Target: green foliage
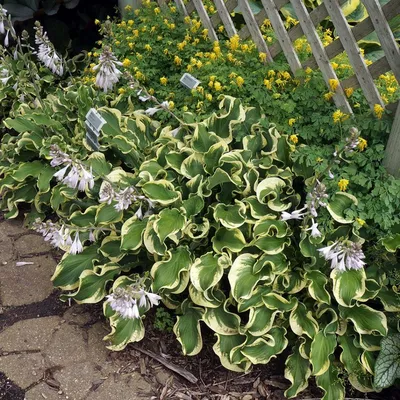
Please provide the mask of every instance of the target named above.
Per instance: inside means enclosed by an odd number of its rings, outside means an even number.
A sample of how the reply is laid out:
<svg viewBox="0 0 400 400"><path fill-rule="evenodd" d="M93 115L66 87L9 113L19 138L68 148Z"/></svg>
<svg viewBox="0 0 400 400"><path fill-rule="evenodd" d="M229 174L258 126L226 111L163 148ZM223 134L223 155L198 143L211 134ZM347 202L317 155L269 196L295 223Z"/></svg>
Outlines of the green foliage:
<svg viewBox="0 0 400 400"><path fill-rule="evenodd" d="M375 369L375 382L376 387L380 389L389 387L394 384L395 379L400 378L400 334L398 333L396 334L390 335L382 339L381 346L381 350L376 360Z"/></svg>
<svg viewBox="0 0 400 400"><path fill-rule="evenodd" d="M161 307L160 307L156 309L155 318L153 325L155 329L156 329L163 332L172 332L173 327L174 325L174 321L170 313L165 309Z"/></svg>

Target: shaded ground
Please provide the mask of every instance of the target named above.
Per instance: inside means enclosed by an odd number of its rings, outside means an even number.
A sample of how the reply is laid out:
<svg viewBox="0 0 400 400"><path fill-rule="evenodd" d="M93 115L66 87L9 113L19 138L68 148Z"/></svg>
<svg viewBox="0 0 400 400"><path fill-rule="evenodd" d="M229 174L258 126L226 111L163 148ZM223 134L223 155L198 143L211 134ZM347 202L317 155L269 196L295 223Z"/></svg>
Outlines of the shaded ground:
<svg viewBox="0 0 400 400"><path fill-rule="evenodd" d="M71 305L59 301L58 292L53 289L50 279L60 256L39 236L23 228L21 221L3 221L0 215L0 400L110 400L194 399L209 400L245 400L258 399L281 400L289 382L282 377L283 369L282 361L255 368L251 374L236 374L225 370L209 346L205 346L200 356L187 358L181 356L179 347L173 335L151 330L151 316L145 321L149 328L142 343L128 346L122 353L110 353L102 339L109 331L98 305ZM304 399L318 399L322 393L312 385L303 395ZM393 390L380 397L389 400L400 399ZM184 376L188 372L196 382L191 384ZM205 337L206 342L214 339ZM369 398L380 398L375 395Z"/></svg>

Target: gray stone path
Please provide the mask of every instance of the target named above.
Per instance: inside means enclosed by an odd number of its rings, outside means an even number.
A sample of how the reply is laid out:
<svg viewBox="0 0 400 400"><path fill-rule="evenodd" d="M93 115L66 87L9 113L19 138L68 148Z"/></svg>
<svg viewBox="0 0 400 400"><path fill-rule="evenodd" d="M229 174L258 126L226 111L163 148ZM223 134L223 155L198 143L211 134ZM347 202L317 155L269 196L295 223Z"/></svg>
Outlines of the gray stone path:
<svg viewBox="0 0 400 400"><path fill-rule="evenodd" d="M60 302L50 280L57 263L54 258L55 253L41 237L23 228L21 221L0 221L0 374L5 375L8 380L0 380L0 400L59 400L63 399L76 400L136 400L158 398L157 393L170 376L158 366L159 386L155 387L153 378L140 373L141 369L128 358L124 362L116 353L112 354L106 348L102 339L107 333L105 321L99 317L100 313L92 313L93 306L74 305L70 306ZM28 265L17 266L16 262L32 262Z"/></svg>

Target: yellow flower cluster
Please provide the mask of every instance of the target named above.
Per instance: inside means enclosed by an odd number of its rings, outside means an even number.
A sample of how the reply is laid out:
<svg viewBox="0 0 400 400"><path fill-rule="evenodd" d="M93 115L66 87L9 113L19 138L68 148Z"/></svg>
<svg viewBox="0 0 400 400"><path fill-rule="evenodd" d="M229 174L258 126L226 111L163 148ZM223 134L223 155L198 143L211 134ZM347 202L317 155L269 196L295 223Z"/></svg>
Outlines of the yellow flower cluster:
<svg viewBox="0 0 400 400"><path fill-rule="evenodd" d="M332 116L333 118L333 122L336 123L340 123L344 121L349 118L349 115L344 113L340 110L336 110L333 114Z"/></svg>
<svg viewBox="0 0 400 400"><path fill-rule="evenodd" d="M361 137L358 138L358 143L357 147L360 151L364 151L367 146L367 140Z"/></svg>
<svg viewBox="0 0 400 400"><path fill-rule="evenodd" d="M346 191L349 183L349 180L345 179L341 179L338 183L339 190L342 191Z"/></svg>
<svg viewBox="0 0 400 400"><path fill-rule="evenodd" d="M374 112L377 118L380 119L382 118L384 112L384 108L380 105L379 104L375 104L374 107Z"/></svg>

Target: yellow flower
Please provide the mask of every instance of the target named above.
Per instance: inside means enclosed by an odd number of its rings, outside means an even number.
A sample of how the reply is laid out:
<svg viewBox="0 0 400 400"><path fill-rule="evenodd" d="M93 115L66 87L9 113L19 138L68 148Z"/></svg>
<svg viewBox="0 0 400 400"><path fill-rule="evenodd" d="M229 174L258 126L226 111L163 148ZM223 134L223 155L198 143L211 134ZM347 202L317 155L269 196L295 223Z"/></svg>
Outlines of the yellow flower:
<svg viewBox="0 0 400 400"><path fill-rule="evenodd" d="M214 87L214 82L210 80L208 84L209 87L212 88Z"/></svg>
<svg viewBox="0 0 400 400"><path fill-rule="evenodd" d="M216 76L212 75L212 77L211 75L209 79L212 83L213 82L216 80Z"/></svg>
<svg viewBox="0 0 400 400"><path fill-rule="evenodd" d="M248 44L244 44L242 45L241 46L241 50L245 52L249 50L249 46Z"/></svg>
<svg viewBox="0 0 400 400"><path fill-rule="evenodd" d="M270 80L264 79L263 84L264 82L264 84L268 90L272 90L272 82Z"/></svg>
<svg viewBox="0 0 400 400"><path fill-rule="evenodd" d="M160 83L165 86L167 84L168 80L166 77L161 77L160 79Z"/></svg>
<svg viewBox="0 0 400 400"><path fill-rule="evenodd" d="M216 91L220 91L222 90L222 86L220 82L216 81L215 83L214 81L214 88Z"/></svg>
<svg viewBox="0 0 400 400"><path fill-rule="evenodd" d="M132 26L134 23L134 21L132 20L128 20L128 25Z"/></svg>
<svg viewBox="0 0 400 400"><path fill-rule="evenodd" d="M288 121L289 126L293 126L296 121L296 119L294 118L290 118Z"/></svg>
<svg viewBox="0 0 400 400"><path fill-rule="evenodd" d="M173 109L175 107L175 103L173 101L169 101L168 103L169 105L169 109Z"/></svg>
<svg viewBox="0 0 400 400"><path fill-rule="evenodd" d="M331 91L333 91L334 92L337 88L339 84L338 80L336 79L329 79L329 85L331 89Z"/></svg>
<svg viewBox="0 0 400 400"><path fill-rule="evenodd" d="M208 31L209 33L208 29L203 29L202 34L204 40L208 38Z"/></svg>
<svg viewBox="0 0 400 400"><path fill-rule="evenodd" d="M94 21L96 25L99 25L100 24L100 20L96 19L94 20L96 21Z"/></svg>
<svg viewBox="0 0 400 400"><path fill-rule="evenodd" d="M187 25L188 24L192 21L191 20L190 16L186 16L184 19L184 21Z"/></svg>
<svg viewBox="0 0 400 400"><path fill-rule="evenodd" d="M364 226L366 223L366 221L360 218L356 218L356 222L361 226Z"/></svg>
<svg viewBox="0 0 400 400"><path fill-rule="evenodd" d="M235 72L231 72L229 75L229 78L232 79L236 78L237 74Z"/></svg>
<svg viewBox="0 0 400 400"><path fill-rule="evenodd" d="M179 66L182 64L182 59L178 56L176 55L174 58L174 63Z"/></svg>
<svg viewBox="0 0 400 400"><path fill-rule="evenodd" d="M157 8L154 8L154 12L156 15L160 14L161 11L159 7L155 7Z"/></svg>
<svg viewBox="0 0 400 400"><path fill-rule="evenodd" d="M212 95L208 93L209 94L205 94L207 95L205 96L207 100L211 102L213 98L213 96Z"/></svg>
<svg viewBox="0 0 400 400"><path fill-rule="evenodd" d="M176 13L177 9L175 6L170 6L170 10L172 13Z"/></svg>
<svg viewBox="0 0 400 400"><path fill-rule="evenodd" d="M269 19L265 19L263 22L263 25L267 28L271 28L271 23Z"/></svg>
<svg viewBox="0 0 400 400"><path fill-rule="evenodd" d="M92 56L92 52L88 52L88 55L89 57Z"/></svg>
<svg viewBox="0 0 400 400"><path fill-rule="evenodd" d="M218 31L222 33L224 31L224 27L225 26L221 25L218 27Z"/></svg>
<svg viewBox="0 0 400 400"><path fill-rule="evenodd" d="M94 57L98 57L100 55L96 52L94 52L93 55Z"/></svg>
<svg viewBox="0 0 400 400"><path fill-rule="evenodd" d="M346 95L348 98L353 94L354 90L352 87L348 87L350 88L345 88L345 90L344 90Z"/></svg>
<svg viewBox="0 0 400 400"><path fill-rule="evenodd" d="M137 37L139 36L139 30L135 29L137 30L133 30L132 32L136 38Z"/></svg>
<svg viewBox="0 0 400 400"><path fill-rule="evenodd" d="M308 75L312 73L314 71L309 67L307 67L305 71L306 74Z"/></svg>
<svg viewBox="0 0 400 400"><path fill-rule="evenodd" d="M122 65L126 68L130 66L131 65L131 61L129 59L125 58L122 63Z"/></svg>
<svg viewBox="0 0 400 400"><path fill-rule="evenodd" d="M122 27L126 27L126 22L124 21L122 21L121 24Z"/></svg>
<svg viewBox="0 0 400 400"><path fill-rule="evenodd" d="M125 9L124 7L125 11L129 11L127 12L132 11L132 6L128 5L126 7L125 5Z"/></svg>
<svg viewBox="0 0 400 400"><path fill-rule="evenodd" d="M316 162L320 163L324 160L320 157L318 157L316 160Z"/></svg>
<svg viewBox="0 0 400 400"><path fill-rule="evenodd" d="M244 83L244 79L240 76L239 75L236 79L236 81L237 85L241 88L242 87Z"/></svg>
<svg viewBox="0 0 400 400"><path fill-rule="evenodd" d="M187 44L186 40L184 40L184 41L177 44L177 46L178 50L183 50L184 48Z"/></svg>
<svg viewBox="0 0 400 400"><path fill-rule="evenodd" d="M155 92L153 88L150 88L148 91L150 95L154 95Z"/></svg>
<svg viewBox="0 0 400 400"><path fill-rule="evenodd" d="M338 183L339 190L342 191L346 191L349 183L349 180L345 179L341 179Z"/></svg>
<svg viewBox="0 0 400 400"><path fill-rule="evenodd" d="M199 70L203 65L203 64L200 60L198 61L197 61L196 65Z"/></svg>
<svg viewBox="0 0 400 400"><path fill-rule="evenodd" d="M213 14L215 12L215 8L211 5L210 5L208 10L209 12L209 13Z"/></svg>
<svg viewBox="0 0 400 400"><path fill-rule="evenodd" d="M170 23L172 24L168 24L170 25L168 26L170 30L174 30L176 27L175 23Z"/></svg>
<svg viewBox="0 0 400 400"><path fill-rule="evenodd" d="M168 49L164 49L163 51L165 55L168 55L169 54L169 50Z"/></svg>
<svg viewBox="0 0 400 400"><path fill-rule="evenodd" d="M211 52L210 55L210 59L214 60L217 59L217 54L215 52Z"/></svg>
<svg viewBox="0 0 400 400"><path fill-rule="evenodd" d="M276 74L274 70L269 70L267 74L270 78L275 76Z"/></svg>
<svg viewBox="0 0 400 400"><path fill-rule="evenodd" d="M294 134L291 134L289 138L292 143L297 144L298 142L298 136Z"/></svg>
<svg viewBox="0 0 400 400"><path fill-rule="evenodd" d="M150 51L152 51L152 47L148 44L147 44L144 46L145 50Z"/></svg>
<svg viewBox="0 0 400 400"><path fill-rule="evenodd" d="M324 95L324 99L328 101L331 100L334 94L333 92L329 92L325 94Z"/></svg>
<svg viewBox="0 0 400 400"><path fill-rule="evenodd" d="M134 13L137 17L140 13L140 9L135 9L134 12Z"/></svg>
<svg viewBox="0 0 400 400"><path fill-rule="evenodd" d="M236 51L239 47L240 38L238 34L232 36L227 44L228 48L234 51L235 49Z"/></svg>
<svg viewBox="0 0 400 400"><path fill-rule="evenodd" d="M359 137L358 140L358 144L357 146L360 151L364 151L367 146L367 140L361 137Z"/></svg>
<svg viewBox="0 0 400 400"><path fill-rule="evenodd" d="M378 119L381 119L383 115L384 111L384 109L381 105L377 104L375 104L374 107L374 112Z"/></svg>
<svg viewBox="0 0 400 400"><path fill-rule="evenodd" d="M189 111L188 110L188 108L186 105L182 107L182 110L185 112Z"/></svg>
<svg viewBox="0 0 400 400"><path fill-rule="evenodd" d="M120 41L116 41L115 44L117 46L118 46L122 43Z"/></svg>
<svg viewBox="0 0 400 400"><path fill-rule="evenodd" d="M153 33L156 31L156 26L152 26L150 32Z"/></svg>
<svg viewBox="0 0 400 400"><path fill-rule="evenodd" d="M339 123L344 121L349 118L349 115L342 112L343 111L337 110L333 113L332 118L333 116L333 122L335 123Z"/></svg>
<svg viewBox="0 0 400 400"><path fill-rule="evenodd" d="M266 62L267 58L267 54L263 52L260 52L259 54L259 58L261 62Z"/></svg>
<svg viewBox="0 0 400 400"><path fill-rule="evenodd" d="M331 64L333 69L336 70L339 66L339 64L335 62L332 62Z"/></svg>
<svg viewBox="0 0 400 400"><path fill-rule="evenodd" d="M119 88L118 91L119 94L123 94L127 91L123 88Z"/></svg>
<svg viewBox="0 0 400 400"><path fill-rule="evenodd" d="M139 71L138 70L135 74L135 78L138 80L144 80L144 78L145 78L143 73Z"/></svg>
<svg viewBox="0 0 400 400"><path fill-rule="evenodd" d="M204 94L204 88L202 86L198 86L196 89L197 92L201 94Z"/></svg>

